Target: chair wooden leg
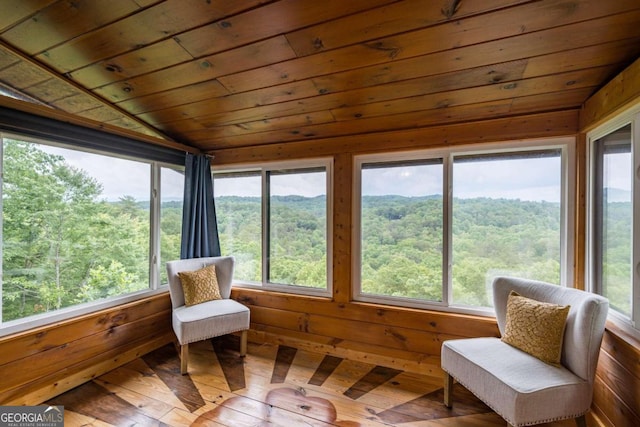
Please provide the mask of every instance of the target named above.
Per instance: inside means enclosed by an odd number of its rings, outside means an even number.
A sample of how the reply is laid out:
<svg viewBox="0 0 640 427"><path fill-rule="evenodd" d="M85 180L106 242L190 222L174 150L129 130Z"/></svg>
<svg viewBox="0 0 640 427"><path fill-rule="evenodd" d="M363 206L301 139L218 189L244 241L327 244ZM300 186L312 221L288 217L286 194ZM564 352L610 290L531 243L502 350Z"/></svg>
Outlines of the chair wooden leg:
<svg viewBox="0 0 640 427"><path fill-rule="evenodd" d="M587 427L586 418L585 414L581 416L577 417L575 420L577 427Z"/></svg>
<svg viewBox="0 0 640 427"><path fill-rule="evenodd" d="M246 356L247 350L248 330L244 330L241 334L240 345L240 356L242 357Z"/></svg>
<svg viewBox="0 0 640 427"><path fill-rule="evenodd" d="M452 401L453 381L453 377L447 373L445 371L444 386L444 403L447 408L451 408L452 406Z"/></svg>
<svg viewBox="0 0 640 427"><path fill-rule="evenodd" d="M180 346L180 366L181 374L184 375L188 373L188 356L189 358L188 344L185 344Z"/></svg>

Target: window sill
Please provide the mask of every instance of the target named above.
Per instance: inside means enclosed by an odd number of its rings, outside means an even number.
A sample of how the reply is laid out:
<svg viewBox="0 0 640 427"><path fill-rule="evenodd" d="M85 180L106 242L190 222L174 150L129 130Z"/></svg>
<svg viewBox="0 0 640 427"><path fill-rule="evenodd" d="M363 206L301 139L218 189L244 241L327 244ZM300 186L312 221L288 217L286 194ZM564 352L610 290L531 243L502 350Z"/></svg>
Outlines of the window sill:
<svg viewBox="0 0 640 427"><path fill-rule="evenodd" d="M126 304L156 295L168 292L168 285L164 285L159 288L154 290L145 290L121 296L70 307L52 312L31 316L27 318L5 322L0 325L0 338L9 335L67 320L77 317Z"/></svg>

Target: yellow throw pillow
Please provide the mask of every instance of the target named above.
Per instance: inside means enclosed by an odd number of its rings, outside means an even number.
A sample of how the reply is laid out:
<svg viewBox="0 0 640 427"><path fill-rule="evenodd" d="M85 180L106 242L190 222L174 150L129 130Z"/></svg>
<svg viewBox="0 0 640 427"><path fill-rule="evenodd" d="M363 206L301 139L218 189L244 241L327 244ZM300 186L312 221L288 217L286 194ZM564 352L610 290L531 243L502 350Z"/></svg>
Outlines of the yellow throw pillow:
<svg viewBox="0 0 640 427"><path fill-rule="evenodd" d="M502 340L507 343L538 358L547 363L554 365L560 365L564 331L567 317L571 306L561 306L554 304L537 301L520 295L513 291L508 295L505 331Z"/></svg>
<svg viewBox="0 0 640 427"><path fill-rule="evenodd" d="M221 299L221 297L214 264L195 271L187 271L179 272L178 275L182 285L186 306L190 306L209 301Z"/></svg>

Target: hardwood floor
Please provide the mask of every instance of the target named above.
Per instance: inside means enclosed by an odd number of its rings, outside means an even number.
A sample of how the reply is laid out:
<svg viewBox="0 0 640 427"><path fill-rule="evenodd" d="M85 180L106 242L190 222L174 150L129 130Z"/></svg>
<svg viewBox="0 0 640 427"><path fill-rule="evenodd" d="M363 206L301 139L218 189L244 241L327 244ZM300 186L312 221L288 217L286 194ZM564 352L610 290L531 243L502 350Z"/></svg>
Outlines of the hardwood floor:
<svg viewBox="0 0 640 427"><path fill-rule="evenodd" d="M442 403L442 384L440 379L279 345L249 343L248 354L244 360L238 356L239 341L233 336L190 345L189 375L182 376L176 350L170 344L46 402L51 405L65 405L65 427L78 426L284 426L288 427L307 426L437 426L441 427L506 426L505 422L466 390L456 384L454 391L454 407L449 411ZM576 425L571 421L545 425L549 427L567 427Z"/></svg>

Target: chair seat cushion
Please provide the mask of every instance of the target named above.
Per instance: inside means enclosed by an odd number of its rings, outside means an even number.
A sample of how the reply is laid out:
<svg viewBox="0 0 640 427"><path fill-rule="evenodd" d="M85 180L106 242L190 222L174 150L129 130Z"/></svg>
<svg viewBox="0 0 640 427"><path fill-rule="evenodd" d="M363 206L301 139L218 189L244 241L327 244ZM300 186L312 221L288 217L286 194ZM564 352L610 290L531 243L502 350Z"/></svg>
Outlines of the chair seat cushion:
<svg viewBox="0 0 640 427"><path fill-rule="evenodd" d="M479 397L497 413L514 426L530 425L580 416L589 409L585 402L589 403L591 390L588 383L563 367L550 365L494 337L447 340L442 345L441 363L442 368L466 388Z"/></svg>
<svg viewBox="0 0 640 427"><path fill-rule="evenodd" d="M220 300L214 300L191 306L184 306L178 307L173 310L173 327L178 340L181 345L243 330L249 329L250 315L249 309L245 306L232 299L222 299Z"/></svg>

